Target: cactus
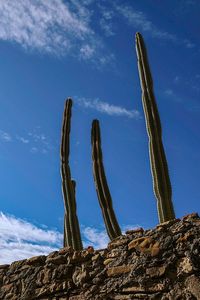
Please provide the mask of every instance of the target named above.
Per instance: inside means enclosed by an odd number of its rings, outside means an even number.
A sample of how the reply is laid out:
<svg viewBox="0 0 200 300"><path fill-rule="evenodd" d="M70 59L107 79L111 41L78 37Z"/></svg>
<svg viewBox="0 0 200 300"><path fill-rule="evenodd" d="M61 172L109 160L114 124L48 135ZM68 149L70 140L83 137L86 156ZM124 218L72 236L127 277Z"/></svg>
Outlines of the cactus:
<svg viewBox="0 0 200 300"><path fill-rule="evenodd" d="M105 174L102 158L101 142L99 122L98 120L93 120L92 125L91 138L92 148L93 170L94 179L97 193L104 220L109 238L112 240L122 234L114 212L112 204L112 201Z"/></svg>
<svg viewBox="0 0 200 300"><path fill-rule="evenodd" d="M75 250L82 250L82 244L79 225L78 220L76 213L75 185L75 182L71 178L71 174L69 164L69 151L70 147L69 143L70 131L71 113L72 101L73 100L69 99L66 102L64 113L62 131L61 152L60 150L61 162L61 167L62 187L64 203L65 210L64 221L64 246L71 246Z"/></svg>
<svg viewBox="0 0 200 300"><path fill-rule="evenodd" d="M140 78L141 87L142 91L142 99L145 117L146 121L146 125L149 138L149 143L150 161L153 180L154 192L157 199L157 205L159 220L161 223L175 218L175 215L172 201L171 199L172 195L171 186L166 158L162 142L162 133L161 124L157 107L153 91L153 83L149 66L145 47L143 39L140 33L136 33L136 49L138 61L138 66Z"/></svg>

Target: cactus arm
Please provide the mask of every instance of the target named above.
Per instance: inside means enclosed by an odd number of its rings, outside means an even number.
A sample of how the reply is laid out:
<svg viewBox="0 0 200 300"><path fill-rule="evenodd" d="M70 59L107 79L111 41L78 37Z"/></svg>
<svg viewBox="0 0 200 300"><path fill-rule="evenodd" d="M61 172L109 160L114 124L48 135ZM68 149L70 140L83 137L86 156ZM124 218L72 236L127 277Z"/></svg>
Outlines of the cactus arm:
<svg viewBox="0 0 200 300"><path fill-rule="evenodd" d="M145 48L143 40L141 35L138 32L136 35L136 49L138 60L138 66L140 78L142 93L142 99L145 117L146 121L146 125L149 138L149 148L150 156L151 168L153 179L154 192L158 202L157 203L159 218L160 222L162 222L175 218L173 206L171 198L171 186L166 158L162 142L162 135L161 124L157 107L153 92L153 83L148 62Z"/></svg>
<svg viewBox="0 0 200 300"><path fill-rule="evenodd" d="M76 207L75 192L74 185L71 179L71 174L69 164L69 148L70 126L71 115L72 99L67 99L64 112L62 132L61 147L61 152L60 150L61 158L61 169L62 185L64 204L66 216L65 229L65 235L66 233L65 239L67 240L66 245L73 247L74 250L82 250L82 244L79 225L78 220L76 213Z"/></svg>
<svg viewBox="0 0 200 300"><path fill-rule="evenodd" d="M122 234L119 226L113 209L111 196L110 193L107 182L103 165L102 156L101 143L99 123L98 120L94 120L92 124L92 148L93 168L93 172L95 183L96 188L99 201L106 227L106 229L111 240Z"/></svg>
<svg viewBox="0 0 200 300"><path fill-rule="evenodd" d="M93 173L96 190L102 212L103 217L108 235L111 240L113 239L115 235L110 219L107 209L106 200L103 193L101 181L99 175L99 171L98 162L97 164L98 159L96 145L96 127L94 123L92 125L92 153L93 169Z"/></svg>
<svg viewBox="0 0 200 300"><path fill-rule="evenodd" d="M112 221L112 226L115 233L115 236L117 236L121 235L121 230L117 221L114 211L112 203L112 199L111 196L107 182L106 175L105 177L105 172L103 162L101 146L101 138L99 122L96 122L96 126L97 142L96 140L97 148L97 154L99 158L98 161L99 169L101 184L106 202L108 213L110 217L111 223Z"/></svg>

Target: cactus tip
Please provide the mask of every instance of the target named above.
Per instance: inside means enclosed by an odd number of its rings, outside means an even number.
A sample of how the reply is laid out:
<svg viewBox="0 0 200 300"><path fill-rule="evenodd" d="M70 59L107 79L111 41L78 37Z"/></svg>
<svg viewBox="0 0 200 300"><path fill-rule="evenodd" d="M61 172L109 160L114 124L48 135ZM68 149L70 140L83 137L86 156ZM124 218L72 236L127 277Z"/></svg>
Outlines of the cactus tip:
<svg viewBox="0 0 200 300"><path fill-rule="evenodd" d="M141 37L141 35L138 31L137 33L136 31L135 38L137 42L137 39Z"/></svg>
<svg viewBox="0 0 200 300"><path fill-rule="evenodd" d="M94 119L92 122L92 126L99 125L99 120L98 119Z"/></svg>

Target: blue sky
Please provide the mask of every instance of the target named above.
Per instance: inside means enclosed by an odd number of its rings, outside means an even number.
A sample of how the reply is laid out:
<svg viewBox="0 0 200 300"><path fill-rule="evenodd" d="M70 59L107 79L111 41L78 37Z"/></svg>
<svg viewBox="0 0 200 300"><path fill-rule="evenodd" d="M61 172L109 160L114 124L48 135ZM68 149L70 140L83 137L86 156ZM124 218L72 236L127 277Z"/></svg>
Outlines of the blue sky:
<svg viewBox="0 0 200 300"><path fill-rule="evenodd" d="M129 227L141 226L147 228L155 226L158 222L156 202L153 192L148 152L148 142L142 106L134 40L134 35L138 31L143 35L148 51L148 55L154 82L154 88L163 128L163 138L169 169L173 192L173 201L177 217L199 210L200 146L199 133L200 123L200 49L199 34L200 20L199 16L200 2L195 0L173 1L141 1L47 0L2 0L0 4L0 144L0 204L0 263L8 262L30 256L48 252L61 246L62 242L63 218L64 211L61 186L59 152L63 110L65 99L70 96L74 99L72 121L70 164L73 178L77 181L77 203L79 220L85 245L92 244L96 247L104 247L107 241L92 175L90 133L92 120L96 118L100 120L104 163L116 214L123 230Z"/></svg>

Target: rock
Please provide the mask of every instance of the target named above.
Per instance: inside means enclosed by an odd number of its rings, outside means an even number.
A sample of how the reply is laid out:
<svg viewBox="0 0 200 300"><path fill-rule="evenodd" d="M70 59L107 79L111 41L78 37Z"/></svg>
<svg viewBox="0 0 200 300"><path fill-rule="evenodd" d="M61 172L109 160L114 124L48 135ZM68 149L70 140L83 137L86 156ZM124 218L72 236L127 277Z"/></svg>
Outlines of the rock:
<svg viewBox="0 0 200 300"><path fill-rule="evenodd" d="M189 277L188 277L185 282L186 289L195 297L197 298L195 299L200 299L200 278L194 275L193 275Z"/></svg>
<svg viewBox="0 0 200 300"><path fill-rule="evenodd" d="M110 264L109 263L114 261L114 258L109 258L105 260L104 260L103 264L104 262L104 265Z"/></svg>
<svg viewBox="0 0 200 300"><path fill-rule="evenodd" d="M136 234L139 233L143 233L144 231L145 230L141 227L131 230L127 230L125 233L128 235Z"/></svg>
<svg viewBox="0 0 200 300"><path fill-rule="evenodd" d="M166 270L166 266L162 266L158 267L153 267L146 269L146 275L150 276L151 278L160 277L163 275L164 275L164 274Z"/></svg>
<svg viewBox="0 0 200 300"><path fill-rule="evenodd" d="M185 258L180 259L177 266L177 274L178 276L186 274L192 273L193 269L193 267L189 258L187 257L183 257Z"/></svg>
<svg viewBox="0 0 200 300"><path fill-rule="evenodd" d="M58 256L47 258L46 262L47 264L50 263L58 265L61 264L66 264L67 262L67 258L65 256L59 255Z"/></svg>
<svg viewBox="0 0 200 300"><path fill-rule="evenodd" d="M151 237L141 237L136 239L135 239L128 244L128 249L131 250L133 249L138 250L143 253L150 254L152 256L156 256L160 252L159 243L154 241Z"/></svg>
<svg viewBox="0 0 200 300"><path fill-rule="evenodd" d="M41 265L45 263L46 257L47 256L42 255L40 256L38 256L32 257L26 260L26 265Z"/></svg>
<svg viewBox="0 0 200 300"><path fill-rule="evenodd" d="M121 237L116 239L117 240L114 240L108 244L108 249L110 250L114 248L116 248L120 246L122 246L128 243L128 239L126 237L122 236Z"/></svg>
<svg viewBox="0 0 200 300"><path fill-rule="evenodd" d="M0 265L0 270L1 270L4 269L2 270L8 269L9 265L7 264L3 264L5 265Z"/></svg>
<svg viewBox="0 0 200 300"><path fill-rule="evenodd" d="M107 274L110 278L112 276L116 276L118 275L127 273L131 271L131 266L123 265L122 266L118 266L110 268L108 268L107 273Z"/></svg>
<svg viewBox="0 0 200 300"><path fill-rule="evenodd" d="M75 251L71 248L66 247L51 253L47 256L39 256L20 261L14 262L10 265L0 265L0 300L66 300L109 300L113 299L118 300L144 299L151 300L193 300L200 299L200 217L195 213L186 216L180 220L178 219L160 224L155 228L147 230L140 229L127 231L126 235L123 235L110 242L106 249L98 250L91 248L80 251Z"/></svg>

